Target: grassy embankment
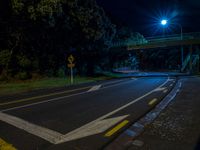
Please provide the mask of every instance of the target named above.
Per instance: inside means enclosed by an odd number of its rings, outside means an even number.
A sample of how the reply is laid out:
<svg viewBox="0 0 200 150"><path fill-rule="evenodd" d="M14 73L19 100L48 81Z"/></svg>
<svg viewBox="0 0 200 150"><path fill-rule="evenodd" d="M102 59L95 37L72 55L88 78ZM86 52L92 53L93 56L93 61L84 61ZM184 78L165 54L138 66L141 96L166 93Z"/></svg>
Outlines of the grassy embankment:
<svg viewBox="0 0 200 150"><path fill-rule="evenodd" d="M67 78L45 78L37 79L33 80L21 81L0 82L0 95L8 94L12 94L17 93L29 91L38 89L49 88L66 86L70 85L70 79L69 77ZM119 77L120 76L115 74L109 73L105 73L105 75L98 77L75 77L74 80L74 84L78 84L90 82L102 80L105 80L111 78Z"/></svg>

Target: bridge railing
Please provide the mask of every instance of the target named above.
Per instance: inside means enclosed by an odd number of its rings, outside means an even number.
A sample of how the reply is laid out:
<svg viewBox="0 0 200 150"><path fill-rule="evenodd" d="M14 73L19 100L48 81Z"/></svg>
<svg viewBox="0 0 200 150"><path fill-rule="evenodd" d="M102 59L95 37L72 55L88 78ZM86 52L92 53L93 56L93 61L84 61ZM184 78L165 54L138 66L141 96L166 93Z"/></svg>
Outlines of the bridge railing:
<svg viewBox="0 0 200 150"><path fill-rule="evenodd" d="M195 32L191 33L183 33L181 38L181 34L177 34L161 36L147 37L144 38L146 39L129 39L121 41L117 41L113 43L112 42L112 47L124 47L130 45L134 46L146 44L151 43L165 42L170 41L177 41L182 39L182 40L199 39L200 39L200 32Z"/></svg>

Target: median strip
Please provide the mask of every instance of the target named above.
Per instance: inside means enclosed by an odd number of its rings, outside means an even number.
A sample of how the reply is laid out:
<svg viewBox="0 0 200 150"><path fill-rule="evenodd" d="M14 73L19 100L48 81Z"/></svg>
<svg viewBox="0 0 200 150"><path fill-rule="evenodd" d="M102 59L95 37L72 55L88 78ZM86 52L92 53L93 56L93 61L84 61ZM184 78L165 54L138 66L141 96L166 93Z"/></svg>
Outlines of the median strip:
<svg viewBox="0 0 200 150"><path fill-rule="evenodd" d="M119 124L105 134L105 137L110 137L111 136L119 130L129 123L129 121L127 120L125 120Z"/></svg>
<svg viewBox="0 0 200 150"><path fill-rule="evenodd" d="M18 150L10 144L5 141L4 140L0 138L0 150Z"/></svg>

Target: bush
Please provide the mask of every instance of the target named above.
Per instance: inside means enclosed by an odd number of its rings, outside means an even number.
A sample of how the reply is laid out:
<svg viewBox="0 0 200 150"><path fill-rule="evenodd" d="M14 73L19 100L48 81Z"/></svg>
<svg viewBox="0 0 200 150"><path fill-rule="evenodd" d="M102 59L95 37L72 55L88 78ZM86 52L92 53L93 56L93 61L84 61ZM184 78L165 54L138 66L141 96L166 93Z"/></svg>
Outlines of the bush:
<svg viewBox="0 0 200 150"><path fill-rule="evenodd" d="M3 74L1 74L0 77L0 81L7 81L9 79Z"/></svg>
<svg viewBox="0 0 200 150"><path fill-rule="evenodd" d="M65 77L65 69L64 68L60 68L57 72L57 77Z"/></svg>
<svg viewBox="0 0 200 150"><path fill-rule="evenodd" d="M22 80L26 80L30 78L30 75L26 72L21 72L17 73L18 74L14 77L17 79Z"/></svg>

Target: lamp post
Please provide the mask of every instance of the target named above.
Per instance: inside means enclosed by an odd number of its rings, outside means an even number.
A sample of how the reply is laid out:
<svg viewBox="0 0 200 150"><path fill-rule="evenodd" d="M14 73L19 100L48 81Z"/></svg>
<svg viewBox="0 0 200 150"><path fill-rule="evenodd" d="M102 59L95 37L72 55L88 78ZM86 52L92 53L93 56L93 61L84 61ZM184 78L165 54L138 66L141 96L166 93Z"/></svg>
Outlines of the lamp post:
<svg viewBox="0 0 200 150"><path fill-rule="evenodd" d="M183 57L184 57L183 54L184 56L183 47L181 44L181 67L183 67L183 60L184 62ZM180 24L176 24L180 27L181 33L181 42L183 39L183 32L182 25Z"/></svg>
<svg viewBox="0 0 200 150"><path fill-rule="evenodd" d="M183 67L183 62L184 60L182 59L184 58L183 54L184 56L183 47L181 44L181 67ZM182 25L177 23L177 24L180 28L181 36L180 38L182 42L183 39L183 30ZM162 22L160 22L162 26L166 26L168 24L168 20L164 19L162 20L160 21Z"/></svg>
<svg viewBox="0 0 200 150"><path fill-rule="evenodd" d="M163 20L162 19L160 23L163 27L167 26L168 22L168 20L164 19ZM166 28L163 28L163 38L165 35L165 30L164 29Z"/></svg>

